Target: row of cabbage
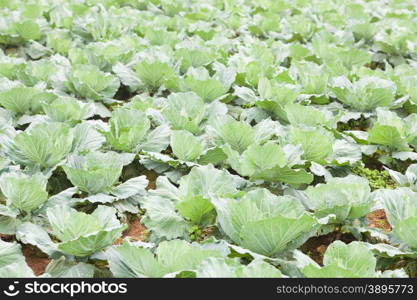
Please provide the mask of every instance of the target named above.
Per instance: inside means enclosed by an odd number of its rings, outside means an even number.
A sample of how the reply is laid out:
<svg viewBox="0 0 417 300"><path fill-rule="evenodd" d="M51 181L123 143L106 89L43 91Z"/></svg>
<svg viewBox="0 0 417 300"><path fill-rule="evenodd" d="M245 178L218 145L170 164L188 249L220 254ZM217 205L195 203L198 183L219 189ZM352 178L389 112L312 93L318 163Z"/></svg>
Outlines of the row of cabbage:
<svg viewBox="0 0 417 300"><path fill-rule="evenodd" d="M386 270L385 261L412 264L417 256L417 165L411 163L417 160L417 81L415 4L411 1L336 1L233 0L181 1L163 0L0 1L0 190L0 234L14 237L12 242L0 241L0 277L35 276L21 253L21 244L35 247L52 259L42 277L116 276L125 277L407 277L404 269ZM347 244L336 240L326 249L321 266L298 249L310 238L336 231L352 233L358 241ZM387 171L396 183L396 189L371 189L367 178L353 174L352 170L371 156ZM120 246L116 242L127 228L126 222L131 215L140 216L150 235L146 241L134 241L126 237ZM383 207L393 230L389 233L368 226L366 215ZM215 233L206 239L195 239L193 232L215 227ZM154 189L149 190L149 171L157 175ZM345 129L341 127L357 122L360 126Z"/></svg>

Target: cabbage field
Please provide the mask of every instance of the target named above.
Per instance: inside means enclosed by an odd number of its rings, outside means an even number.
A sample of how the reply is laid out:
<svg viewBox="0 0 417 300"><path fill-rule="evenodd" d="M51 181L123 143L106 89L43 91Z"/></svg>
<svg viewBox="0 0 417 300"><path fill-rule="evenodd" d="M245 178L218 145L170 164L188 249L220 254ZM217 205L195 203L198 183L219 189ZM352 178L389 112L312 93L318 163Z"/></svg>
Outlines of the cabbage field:
<svg viewBox="0 0 417 300"><path fill-rule="evenodd" d="M0 277L265 277L417 277L417 1L409 0L8 0L0 1Z"/></svg>

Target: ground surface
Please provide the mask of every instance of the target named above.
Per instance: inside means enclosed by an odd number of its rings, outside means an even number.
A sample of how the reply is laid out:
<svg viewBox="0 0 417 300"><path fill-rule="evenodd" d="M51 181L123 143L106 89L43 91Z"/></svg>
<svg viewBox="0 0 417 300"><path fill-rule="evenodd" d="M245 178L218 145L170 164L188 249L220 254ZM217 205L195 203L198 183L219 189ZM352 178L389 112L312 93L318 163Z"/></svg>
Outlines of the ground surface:
<svg viewBox="0 0 417 300"><path fill-rule="evenodd" d="M62 276L69 277L290 277L416 277L417 185L417 5L414 1L342 0L203 0L46 0L0 1L0 253L0 277Z"/></svg>

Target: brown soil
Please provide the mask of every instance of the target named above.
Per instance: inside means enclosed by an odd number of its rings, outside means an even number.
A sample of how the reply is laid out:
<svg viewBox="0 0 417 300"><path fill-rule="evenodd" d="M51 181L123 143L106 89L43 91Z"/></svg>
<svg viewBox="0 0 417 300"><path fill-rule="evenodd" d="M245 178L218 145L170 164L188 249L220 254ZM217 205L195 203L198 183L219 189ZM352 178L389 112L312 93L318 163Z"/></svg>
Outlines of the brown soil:
<svg viewBox="0 0 417 300"><path fill-rule="evenodd" d="M210 226L201 230L201 233L196 240L200 242L205 240L216 234L217 230L217 227L215 226Z"/></svg>
<svg viewBox="0 0 417 300"><path fill-rule="evenodd" d="M38 276L44 273L46 268L50 261L50 260L47 255L41 252L40 250L33 246L29 245L22 245L22 252L28 265L33 271L36 276Z"/></svg>
<svg viewBox="0 0 417 300"><path fill-rule="evenodd" d="M127 86L121 85L115 95L114 98L118 100L129 100L132 96Z"/></svg>
<svg viewBox="0 0 417 300"><path fill-rule="evenodd" d="M378 160L379 156L379 154L372 154L374 155L370 156L363 155L363 160L365 167L372 170L376 170L383 171L384 169L384 165Z"/></svg>
<svg viewBox="0 0 417 300"><path fill-rule="evenodd" d="M382 70L385 70L386 66L385 67L385 63L375 62L370 62L372 63L368 63L364 65L364 67L374 70L378 68Z"/></svg>
<svg viewBox="0 0 417 300"><path fill-rule="evenodd" d="M300 248L302 252L310 256L316 262L321 265L323 264L323 256L327 248L330 244L336 240L340 240L345 243L349 243L355 240L352 234L349 233L333 232L328 234L316 237L313 237L307 240L307 242L303 244Z"/></svg>
<svg viewBox="0 0 417 300"><path fill-rule="evenodd" d="M149 180L149 182L146 188L146 190L156 189L156 181L153 181Z"/></svg>
<svg viewBox="0 0 417 300"><path fill-rule="evenodd" d="M211 226L204 228L202 231L202 235L203 239L205 239L211 236L217 229L217 227L215 226Z"/></svg>
<svg viewBox="0 0 417 300"><path fill-rule="evenodd" d="M14 237L13 235L1 234L0 235L0 239L4 241L8 242L12 241Z"/></svg>
<svg viewBox="0 0 417 300"><path fill-rule="evenodd" d="M170 146L168 146L167 149L166 149L160 152L167 155L168 155L172 154L172 150Z"/></svg>
<svg viewBox="0 0 417 300"><path fill-rule="evenodd" d="M387 218L385 211L383 209L379 209L374 211L367 215L368 221L369 223L369 227L374 228L378 228L383 230L387 232L391 231L391 226L388 221Z"/></svg>
<svg viewBox="0 0 417 300"><path fill-rule="evenodd" d="M147 178L149 182L147 188L146 186L146 190L155 189L156 189L156 182L158 175L155 171L149 170L144 170L143 173Z"/></svg>
<svg viewBox="0 0 417 300"><path fill-rule="evenodd" d="M146 230L146 227L142 224L141 223L139 219L135 219L128 223L128 228L123 232L122 237L116 240L114 244L118 245L121 244L124 238L128 237L133 240L138 241L142 240L143 235Z"/></svg>

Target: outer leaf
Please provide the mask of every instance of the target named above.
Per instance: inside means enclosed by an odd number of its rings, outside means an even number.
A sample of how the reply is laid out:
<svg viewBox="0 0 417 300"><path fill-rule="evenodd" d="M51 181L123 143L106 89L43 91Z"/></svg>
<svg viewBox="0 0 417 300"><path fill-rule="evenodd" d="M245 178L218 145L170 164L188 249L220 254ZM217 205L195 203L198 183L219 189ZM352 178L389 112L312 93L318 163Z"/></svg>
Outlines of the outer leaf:
<svg viewBox="0 0 417 300"><path fill-rule="evenodd" d="M2 192L6 197L8 202L11 206L27 213L40 207L48 198L48 194L46 191L46 178L40 174L34 174L30 176L20 173L4 173L0 178L0 187Z"/></svg>
<svg viewBox="0 0 417 300"><path fill-rule="evenodd" d="M345 244L340 241L334 241L327 249L323 261L324 267L319 268L319 267L312 265L308 265L303 269L303 273L308 277L323 277L327 278L332 277L376 277L375 267L376 269L376 259L370 250L366 246L359 242L353 242L349 244Z"/></svg>
<svg viewBox="0 0 417 300"><path fill-rule="evenodd" d="M184 161L193 161L197 159L200 155L202 151L202 146L200 141L190 133L186 131L173 131L171 135L171 147L173 152L175 156Z"/></svg>
<svg viewBox="0 0 417 300"><path fill-rule="evenodd" d="M8 243L0 240L0 278L25 277L35 277L33 272L26 263L21 251L21 246L16 243Z"/></svg>

